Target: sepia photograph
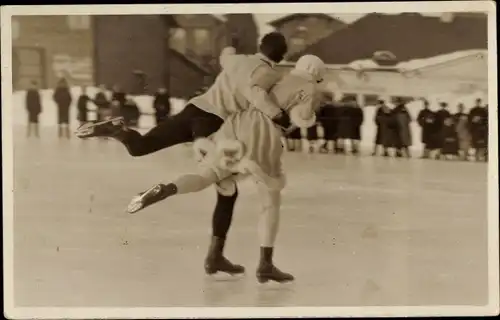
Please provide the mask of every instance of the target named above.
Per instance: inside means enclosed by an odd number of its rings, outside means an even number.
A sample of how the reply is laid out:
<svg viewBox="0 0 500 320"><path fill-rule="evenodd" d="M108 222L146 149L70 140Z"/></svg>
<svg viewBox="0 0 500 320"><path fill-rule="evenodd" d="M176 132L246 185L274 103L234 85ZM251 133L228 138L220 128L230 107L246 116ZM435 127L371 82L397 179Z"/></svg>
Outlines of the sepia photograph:
<svg viewBox="0 0 500 320"><path fill-rule="evenodd" d="M493 1L392 2L388 3L186 4L1 6L4 315L9 319L144 318L191 318L448 316L499 315L498 111L497 76L496 6Z"/></svg>

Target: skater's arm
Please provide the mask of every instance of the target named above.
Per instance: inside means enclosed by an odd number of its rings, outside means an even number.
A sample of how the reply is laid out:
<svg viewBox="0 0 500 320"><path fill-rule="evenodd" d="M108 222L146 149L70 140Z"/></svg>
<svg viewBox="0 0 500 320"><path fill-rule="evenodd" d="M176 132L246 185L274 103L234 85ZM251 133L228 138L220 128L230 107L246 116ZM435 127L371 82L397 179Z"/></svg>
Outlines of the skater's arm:
<svg viewBox="0 0 500 320"><path fill-rule="evenodd" d="M249 80L248 86L249 86L248 90L244 90L247 94L247 98L251 105L258 109L272 119L278 117L282 112L282 111L271 98L268 93L271 89L281 78L278 73L266 66L261 66L254 72Z"/></svg>
<svg viewBox="0 0 500 320"><path fill-rule="evenodd" d="M291 122L296 126L300 128L308 128L312 126L317 123L315 110L316 110L317 103L312 94L306 93L302 91L297 98L297 104L291 108L290 114Z"/></svg>
<svg viewBox="0 0 500 320"><path fill-rule="evenodd" d="M231 64L235 63L236 51L237 50L233 47L227 47L222 50L219 60L220 65L222 69L226 69Z"/></svg>

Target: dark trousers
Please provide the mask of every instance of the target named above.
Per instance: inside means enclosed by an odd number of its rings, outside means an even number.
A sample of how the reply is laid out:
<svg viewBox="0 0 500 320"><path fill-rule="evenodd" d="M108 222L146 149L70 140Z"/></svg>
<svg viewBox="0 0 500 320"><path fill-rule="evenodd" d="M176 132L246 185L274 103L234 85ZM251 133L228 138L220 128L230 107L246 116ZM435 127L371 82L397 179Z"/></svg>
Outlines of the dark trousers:
<svg viewBox="0 0 500 320"><path fill-rule="evenodd" d="M144 135L142 135L136 131L129 129L121 140L126 147L129 153L133 156L143 156L179 144L193 141L198 138L207 137L214 133L220 128L224 121L220 117L204 111L189 103L180 113L166 119Z"/></svg>

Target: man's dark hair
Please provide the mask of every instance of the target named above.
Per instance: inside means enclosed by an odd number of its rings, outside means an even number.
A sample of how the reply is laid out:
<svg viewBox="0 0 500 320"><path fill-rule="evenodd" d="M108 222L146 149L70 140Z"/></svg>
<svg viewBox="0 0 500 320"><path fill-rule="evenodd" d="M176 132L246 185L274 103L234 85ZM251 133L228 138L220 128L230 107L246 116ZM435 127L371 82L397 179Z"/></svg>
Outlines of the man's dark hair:
<svg viewBox="0 0 500 320"><path fill-rule="evenodd" d="M285 37L281 33L277 32L272 32L265 35L262 39L259 48L261 53L274 62L278 63L283 60L288 48Z"/></svg>

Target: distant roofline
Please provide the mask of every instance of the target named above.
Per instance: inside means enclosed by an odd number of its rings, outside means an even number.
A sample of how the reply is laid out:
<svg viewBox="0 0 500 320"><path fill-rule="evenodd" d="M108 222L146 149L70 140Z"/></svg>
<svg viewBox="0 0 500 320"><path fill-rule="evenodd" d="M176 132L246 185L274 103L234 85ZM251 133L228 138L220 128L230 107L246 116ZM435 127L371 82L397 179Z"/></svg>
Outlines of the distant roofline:
<svg viewBox="0 0 500 320"><path fill-rule="evenodd" d="M269 25L273 27L278 27L286 22L295 18L311 16L314 16L323 18L327 20L334 21L334 20L344 24L346 23L339 19L337 19L327 14L321 13L293 13L295 14L290 14L277 19L271 21L267 23Z"/></svg>
<svg viewBox="0 0 500 320"><path fill-rule="evenodd" d="M332 70L357 71L360 72L384 72L409 73L417 71L421 71L425 69L442 66L452 63L467 60L478 57L486 57L484 52L471 53L471 54L459 57L444 61L442 61L425 65L410 69L405 69L400 67L394 66L389 66L369 67L357 69L352 67L347 64L325 64L325 68ZM291 68L295 67L295 62L286 61L277 65L278 67ZM407 62L408 61L403 61L399 63Z"/></svg>
<svg viewBox="0 0 500 320"><path fill-rule="evenodd" d="M377 16L384 16L391 17L409 15L418 15L423 18L432 19L436 19L440 20L442 18L439 16L427 16L421 13L406 13L394 14L379 12L371 12L350 23L346 23L343 28L332 33L320 39L313 44L294 54L290 58L293 60L297 60L301 56L308 53L312 47L320 46L324 43L326 43L331 40L331 38L338 35L339 31L343 31L351 28L362 21L370 17ZM487 13L483 12L452 12L458 18L467 18L472 19L483 18L481 19L487 18Z"/></svg>

